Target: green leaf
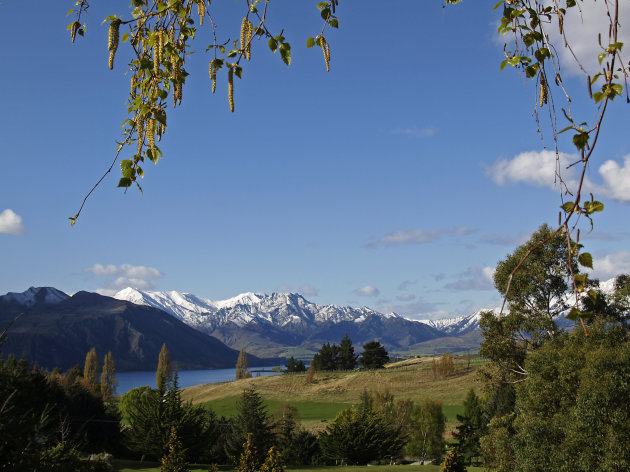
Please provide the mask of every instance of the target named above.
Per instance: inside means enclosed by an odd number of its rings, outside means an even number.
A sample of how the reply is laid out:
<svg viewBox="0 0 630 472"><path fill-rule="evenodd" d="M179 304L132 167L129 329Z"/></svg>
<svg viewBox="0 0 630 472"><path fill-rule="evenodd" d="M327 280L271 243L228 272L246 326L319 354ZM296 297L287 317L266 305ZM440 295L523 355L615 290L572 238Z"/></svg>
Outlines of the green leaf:
<svg viewBox="0 0 630 472"><path fill-rule="evenodd" d="M576 291L579 293L583 292L585 288L587 280L587 274L577 274L572 278L574 279L575 287Z"/></svg>
<svg viewBox="0 0 630 472"><path fill-rule="evenodd" d="M582 133L575 134L573 137L573 143L576 147L579 150L583 150L586 146L587 148L589 137L590 137L589 133L585 132L580 132Z"/></svg>
<svg viewBox="0 0 630 472"><path fill-rule="evenodd" d="M129 33L124 33L122 36L122 41L123 43L128 41L129 37Z"/></svg>
<svg viewBox="0 0 630 472"><path fill-rule="evenodd" d="M591 254L589 253L581 253L578 257L578 261L580 265L593 269L593 259Z"/></svg>
<svg viewBox="0 0 630 472"><path fill-rule="evenodd" d="M315 44L315 39L313 37L309 37L307 40L307 46L305 47L309 48L313 47Z"/></svg>
<svg viewBox="0 0 630 472"><path fill-rule="evenodd" d="M278 45L278 43L274 38L270 38L268 42L268 46L273 53L275 53L277 49Z"/></svg>
<svg viewBox="0 0 630 472"><path fill-rule="evenodd" d="M604 205L602 202L596 201L588 201L584 203L584 208L588 215L589 214L596 212L602 212L604 209Z"/></svg>
<svg viewBox="0 0 630 472"><path fill-rule="evenodd" d="M334 28L338 28L338 20L337 18L333 18L328 21L328 23L329 25Z"/></svg>
<svg viewBox="0 0 630 472"><path fill-rule="evenodd" d="M569 213L573 210L574 204L574 202L565 202L561 207L565 213Z"/></svg>
<svg viewBox="0 0 630 472"><path fill-rule="evenodd" d="M503 3L503 0L499 1L493 8L492 11L494 11L500 7Z"/></svg>
<svg viewBox="0 0 630 472"><path fill-rule="evenodd" d="M607 53L605 52L601 52L603 53L598 54L598 59L600 66L607 55Z"/></svg>
<svg viewBox="0 0 630 472"><path fill-rule="evenodd" d="M291 48L289 43L286 42L281 44L279 49L283 62L288 66L290 65L291 61Z"/></svg>
<svg viewBox="0 0 630 472"><path fill-rule="evenodd" d="M566 316L566 318L573 321L577 321L580 318L581 314L581 312L576 308L574 306Z"/></svg>
<svg viewBox="0 0 630 472"><path fill-rule="evenodd" d="M121 187L126 188L131 186L132 184L132 183L131 179L123 177L123 178L120 179L118 184L117 187Z"/></svg>

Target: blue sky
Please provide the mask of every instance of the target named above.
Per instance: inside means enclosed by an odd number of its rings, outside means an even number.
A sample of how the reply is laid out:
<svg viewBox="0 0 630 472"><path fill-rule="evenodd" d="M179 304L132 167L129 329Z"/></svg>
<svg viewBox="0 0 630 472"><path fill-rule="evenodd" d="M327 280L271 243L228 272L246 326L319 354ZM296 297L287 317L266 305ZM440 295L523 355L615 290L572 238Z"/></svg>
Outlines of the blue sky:
<svg viewBox="0 0 630 472"><path fill-rule="evenodd" d="M144 289L185 291L218 300L244 292L298 291L317 303L361 305L418 318L463 314L500 303L491 281L492 268L543 223L556 223L560 193L553 186L553 143L547 128L541 141L534 118L535 88L512 70L499 71L503 47L497 35L492 3L469 1L443 10L441 1L342 2L339 7L340 30L326 33L332 50L331 72L326 72L320 50L306 48L306 38L322 29L314 2L271 1L270 24L275 31L283 28L292 48L293 63L288 68L261 42L254 44L252 59L235 85L236 113L228 112L226 78L220 75L216 95L209 93L205 29L186 65L190 74L184 89L182 106L168 112L169 127L161 145L165 157L155 166L145 166L144 193L117 190L118 167L92 196L74 228L68 224L84 196L110 163L125 115L129 79L125 74L124 44L119 50L114 71L107 70L107 27L100 22L111 13L125 14L128 1L92 1L86 37L70 43L65 14L73 2L36 1L25 19L23 3L9 0L0 3L0 85L3 92L0 121L0 293L25 290L30 286L54 286L69 293L87 289L110 293L129 285ZM620 100L609 111L599 148L589 171L589 187L607 207L595 220L595 232L582 238L595 258L596 276L604 279L630 270L628 211L630 200L630 142L627 135L629 106ZM237 37L242 2L214 1L220 35ZM568 64L566 85L582 98L584 78L572 78ZM589 120L596 114L587 102L575 101L574 108ZM574 150L562 136L559 148L570 162ZM585 38L597 37L588 23L580 31Z"/></svg>

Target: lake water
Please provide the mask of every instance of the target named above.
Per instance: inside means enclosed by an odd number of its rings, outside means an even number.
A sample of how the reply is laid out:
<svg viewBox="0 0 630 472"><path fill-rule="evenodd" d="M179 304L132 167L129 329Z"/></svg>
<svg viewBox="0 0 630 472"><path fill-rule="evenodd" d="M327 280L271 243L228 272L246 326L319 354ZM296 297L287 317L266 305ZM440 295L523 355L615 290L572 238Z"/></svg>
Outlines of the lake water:
<svg viewBox="0 0 630 472"><path fill-rule="evenodd" d="M183 388L202 384L228 382L235 380L235 368L227 369L201 370L182 370L178 371L178 376L179 386ZM121 372L116 374L116 378L118 382L118 386L116 390L117 394L121 395L136 387L148 385L152 388L156 388L156 371L137 371L135 372ZM270 367L251 367L249 371L259 371L264 369L264 372L252 372L252 376L276 375L280 372L272 372Z"/></svg>

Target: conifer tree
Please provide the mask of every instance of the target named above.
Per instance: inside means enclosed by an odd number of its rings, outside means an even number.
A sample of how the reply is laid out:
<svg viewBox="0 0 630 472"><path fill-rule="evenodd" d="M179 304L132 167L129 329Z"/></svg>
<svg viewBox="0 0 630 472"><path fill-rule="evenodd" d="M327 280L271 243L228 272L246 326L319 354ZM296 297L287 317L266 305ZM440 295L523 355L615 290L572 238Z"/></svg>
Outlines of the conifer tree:
<svg viewBox="0 0 630 472"><path fill-rule="evenodd" d="M162 457L160 472L187 472L190 470L185 458L181 443L178 438L175 426L171 426L168 447L168 454Z"/></svg>
<svg viewBox="0 0 630 472"><path fill-rule="evenodd" d="M105 356L101 376L101 381L100 388L102 397L104 401L108 401L116 392L116 388L118 384L116 377L116 372L114 359L110 350Z"/></svg>
<svg viewBox="0 0 630 472"><path fill-rule="evenodd" d="M157 371L156 372L156 384L159 389L165 385L171 382L173 377L172 370L173 372L171 359L165 343L164 343L159 354Z"/></svg>
<svg viewBox="0 0 630 472"><path fill-rule="evenodd" d="M95 347L91 347L93 348L87 353L84 366L83 375L84 384L91 390L95 392L99 391L99 367L97 355Z"/></svg>
<svg viewBox="0 0 630 472"><path fill-rule="evenodd" d="M248 364L247 359L247 355L246 350L242 349L239 354L236 365L236 380L244 379L251 377L251 373L247 372Z"/></svg>
<svg viewBox="0 0 630 472"><path fill-rule="evenodd" d="M268 452L268 453L264 462L260 468L260 472L284 472L285 468L282 457L282 454L278 451L276 447L271 447Z"/></svg>
<svg viewBox="0 0 630 472"><path fill-rule="evenodd" d="M253 433L248 433L245 443L243 445L243 450L240 455L239 462L236 468L236 472L257 472L260 463L257 454L256 448L253 442Z"/></svg>

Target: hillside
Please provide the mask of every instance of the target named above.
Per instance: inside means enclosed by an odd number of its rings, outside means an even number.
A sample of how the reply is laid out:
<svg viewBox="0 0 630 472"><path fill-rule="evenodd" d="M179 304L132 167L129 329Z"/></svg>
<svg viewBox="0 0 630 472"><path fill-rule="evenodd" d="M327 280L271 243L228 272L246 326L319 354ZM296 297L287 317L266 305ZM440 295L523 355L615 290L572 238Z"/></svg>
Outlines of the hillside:
<svg viewBox="0 0 630 472"><path fill-rule="evenodd" d="M6 344L2 346L2 355L12 354L49 369L60 367L63 371L77 364L82 365L86 354L92 346L96 348L99 359L110 350L113 354L118 371L133 370L153 370L157 365L158 354L163 343L167 344L172 360L182 369L228 368L235 365L238 352L228 347L215 338L198 331L159 309L135 304L87 292L79 292L71 297L49 288L31 289L23 294L10 294L0 298L0 326L5 326L20 311L25 314L10 328ZM257 365L266 365L263 360L250 356L250 363Z"/></svg>
<svg viewBox="0 0 630 472"><path fill-rule="evenodd" d="M277 405L284 402L293 404L297 407L303 423L308 429L321 429L334 418L337 411L359 403L363 389L382 391L388 390L398 399L408 398L417 402L428 396L441 401L448 419L447 427L452 429L455 425L455 414L462 411L461 405L466 394L470 388L478 388L475 362L469 367L464 359L458 360L456 373L446 379L434 379L431 368L431 358L418 358L393 365L389 368L375 371L321 372L315 374L312 383L306 383L306 374L295 374L255 378L220 384L208 384L187 388L182 392L182 398L197 403L207 404L219 414L231 415L234 404L243 390L252 386L258 390L271 410Z"/></svg>

